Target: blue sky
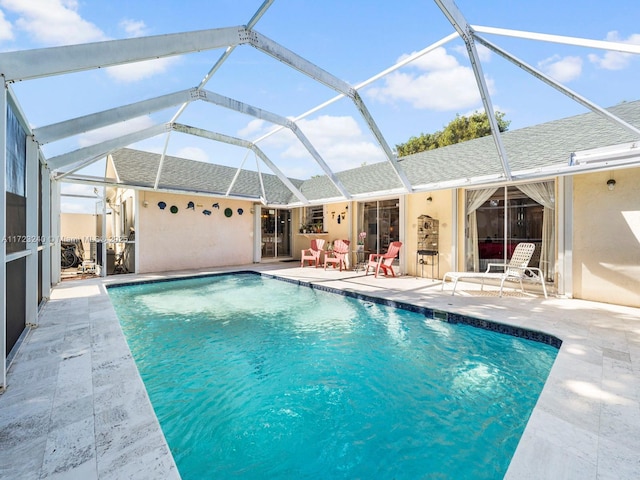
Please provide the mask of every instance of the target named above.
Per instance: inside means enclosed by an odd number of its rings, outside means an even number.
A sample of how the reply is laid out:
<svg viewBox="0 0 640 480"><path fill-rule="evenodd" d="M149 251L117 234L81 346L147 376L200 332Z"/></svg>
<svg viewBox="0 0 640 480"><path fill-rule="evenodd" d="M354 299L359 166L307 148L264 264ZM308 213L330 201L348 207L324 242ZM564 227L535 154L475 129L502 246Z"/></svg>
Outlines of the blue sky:
<svg viewBox="0 0 640 480"><path fill-rule="evenodd" d="M356 85L452 33L452 27L433 1L333 1L276 0L254 29L352 85ZM247 22L263 1L259 0L156 0L152 1L0 0L0 50L7 51L242 25ZM32 126L36 127L196 86L222 53L220 49L179 57L23 82L12 86ZM439 130L457 115L483 109L462 42L457 39L362 89L360 93L391 148L419 134ZM591 1L554 1L460 0L456 3L470 24L640 44L640 2L633 0ZM491 35L485 37L603 107L639 98L640 56ZM249 46L239 46L205 88L292 119L334 97L337 93ZM480 48L484 72L495 108L505 113L511 130L584 112L584 108L494 54ZM382 152L351 101L343 99L299 121L301 128L334 172L383 160ZM263 122L200 101L189 105L179 122L254 141L273 127ZM256 158L242 149L173 132L167 153L213 163L255 169ZM322 171L290 133L283 131L257 144L289 176L303 179ZM170 120L175 108L112 127L111 131L94 131L44 146L45 155L52 156L103 140L120 132L127 132ZM166 138L162 135L132 146L161 153ZM66 201L62 209L70 211L81 208ZM100 163L85 171L93 174L104 167ZM82 191L82 187L68 187L66 191Z"/></svg>

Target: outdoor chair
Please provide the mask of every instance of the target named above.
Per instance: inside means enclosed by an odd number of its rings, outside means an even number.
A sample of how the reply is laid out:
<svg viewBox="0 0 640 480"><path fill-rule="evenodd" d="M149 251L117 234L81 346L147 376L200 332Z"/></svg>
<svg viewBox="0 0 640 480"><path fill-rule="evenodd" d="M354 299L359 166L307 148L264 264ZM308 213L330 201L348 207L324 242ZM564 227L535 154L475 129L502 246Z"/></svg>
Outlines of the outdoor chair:
<svg viewBox="0 0 640 480"><path fill-rule="evenodd" d="M447 277L454 282L452 293L453 296L459 280L464 278L481 280L481 290L483 290L485 280L488 279L500 280L500 285L499 296L501 297L505 281L518 281L522 292L524 293L523 279L530 280L538 280L541 282L545 298L547 298L547 294L544 276L539 268L528 266L535 250L535 244L522 242L518 244L515 248L512 256L508 264L498 263L488 263L486 272L449 272L445 273L442 280L441 291L443 290ZM491 271L493 267L503 268L503 272Z"/></svg>
<svg viewBox="0 0 640 480"><path fill-rule="evenodd" d="M348 260L350 240L336 240L333 246L333 250L325 252L324 267L326 271L327 264L334 263L334 269L337 265L342 272L343 265L346 270L348 267Z"/></svg>
<svg viewBox="0 0 640 480"><path fill-rule="evenodd" d="M378 274L381 270L387 276L390 272L393 277L395 277L395 273L392 267L393 261L397 257L403 242L396 241L391 243L386 253L382 254L370 254L368 263L366 268L365 275L367 275L369 268L372 268L375 273L375 278L377 278Z"/></svg>
<svg viewBox="0 0 640 480"><path fill-rule="evenodd" d="M316 269L320 263L320 258L322 254L325 241L324 239L312 239L311 242L310 248L302 250L301 255L301 267L304 267L305 260L308 261L310 266L315 263Z"/></svg>

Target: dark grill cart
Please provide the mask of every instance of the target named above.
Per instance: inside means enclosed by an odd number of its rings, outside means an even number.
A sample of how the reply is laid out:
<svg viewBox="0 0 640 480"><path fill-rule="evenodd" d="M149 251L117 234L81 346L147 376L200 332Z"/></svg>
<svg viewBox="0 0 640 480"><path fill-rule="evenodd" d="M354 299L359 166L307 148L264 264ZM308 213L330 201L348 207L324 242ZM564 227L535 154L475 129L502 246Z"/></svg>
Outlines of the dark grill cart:
<svg viewBox="0 0 640 480"><path fill-rule="evenodd" d="M431 265L431 279L439 278L439 221L427 215L419 215L417 223L417 233L416 270L416 277L418 273L418 265L422 266L420 276L424 278L424 265ZM437 264L437 278L434 274L434 270Z"/></svg>

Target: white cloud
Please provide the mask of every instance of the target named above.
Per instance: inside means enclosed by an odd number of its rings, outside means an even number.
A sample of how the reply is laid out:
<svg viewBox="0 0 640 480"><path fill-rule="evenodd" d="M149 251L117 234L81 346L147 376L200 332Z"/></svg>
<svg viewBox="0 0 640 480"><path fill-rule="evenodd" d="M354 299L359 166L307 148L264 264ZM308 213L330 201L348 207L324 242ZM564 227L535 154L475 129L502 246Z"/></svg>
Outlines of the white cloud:
<svg viewBox="0 0 640 480"><path fill-rule="evenodd" d="M161 58L114 66L105 68L106 73L114 80L121 83L132 83L152 77L157 74L164 73L179 61L178 58ZM127 37L132 38L143 36L147 34L147 27L144 21L139 21L128 19L124 19L119 23L119 27L124 31Z"/></svg>
<svg viewBox="0 0 640 480"><path fill-rule="evenodd" d="M489 62L492 57L492 51L482 45L477 43L476 46L476 50L481 61L484 62ZM461 45L457 45L459 46L453 47L453 50L462 55L468 58L468 54L465 46Z"/></svg>
<svg viewBox="0 0 640 480"><path fill-rule="evenodd" d="M341 171L357 167L365 163L371 164L384 160L384 155L380 147L364 135L360 127L352 116L337 116L323 115L312 120L302 119L297 122L300 131L306 136L328 166L334 171ZM270 157L285 174L297 178L307 178L311 175L322 171L305 147L290 130L285 129L267 138L259 144L260 148L279 151L278 156L274 158L271 153ZM259 124L253 120L252 125L239 132L240 135L249 130L257 135L265 132L271 128L270 124ZM263 127L263 131L256 130L257 125ZM301 166L299 160L305 160L304 166Z"/></svg>
<svg viewBox="0 0 640 480"><path fill-rule="evenodd" d="M634 56L634 55L627 53L611 51L607 51L605 54L601 55L592 54L588 55L589 60L601 68L608 70L621 70L627 68ZM626 39L621 39L617 31L612 31L607 34L607 41L640 45L640 34L632 34Z"/></svg>
<svg viewBox="0 0 640 480"><path fill-rule="evenodd" d="M411 63L408 68L418 69L417 73L406 68L401 71L397 71L384 78L380 87L373 86L364 91L367 96L382 103L394 103L401 101L408 103L414 108L444 111L459 110L465 108L472 108L480 103L480 97L474 74L471 68L460 65L457 59L453 56L448 54L444 48L439 48ZM494 86L492 79L485 79L491 94Z"/></svg>
<svg viewBox="0 0 640 480"><path fill-rule="evenodd" d="M143 36L147 34L147 29L146 24L142 21L137 21L129 19L123 19L118 25L124 30L128 37L138 37Z"/></svg>
<svg viewBox="0 0 640 480"><path fill-rule="evenodd" d="M170 57L137 62L110 67L105 69L108 75L113 79L119 82L126 83L139 81L153 76L160 73L164 73L175 65L179 60L178 58Z"/></svg>
<svg viewBox="0 0 640 480"><path fill-rule="evenodd" d="M82 195L86 195L93 196L94 192L93 191L94 187L89 185L70 183L61 183L61 193L65 194Z"/></svg>
<svg viewBox="0 0 640 480"><path fill-rule="evenodd" d="M66 213L95 213L97 198L94 193L94 187L80 184L62 183L61 186L61 193L63 194L61 198L61 212ZM65 196L65 194L70 195L83 195L92 198L78 198Z"/></svg>
<svg viewBox="0 0 640 480"><path fill-rule="evenodd" d="M147 116L143 116L126 121L114 124L85 133L79 136L78 141L78 146L83 147L99 143L153 126L154 124L151 118Z"/></svg>
<svg viewBox="0 0 640 480"><path fill-rule="evenodd" d="M14 37L12 24L8 21L6 19L2 10L0 10L0 41L7 40L12 40Z"/></svg>
<svg viewBox="0 0 640 480"><path fill-rule="evenodd" d="M574 56L560 57L558 54L538 62L538 65L542 71L554 79L560 82L569 82L581 76L583 60L579 57Z"/></svg>
<svg viewBox="0 0 640 480"><path fill-rule="evenodd" d="M198 147L183 147L177 151L175 156L207 163L209 162L209 157L207 153L202 149Z"/></svg>
<svg viewBox="0 0 640 480"><path fill-rule="evenodd" d="M447 53L445 48L440 47L431 52L420 57L413 61L410 65L424 71L441 70L446 70L458 67L459 63L455 57ZM399 62L407 58L410 54L404 54L397 60ZM417 52L413 52L411 55L415 54Z"/></svg>
<svg viewBox="0 0 640 480"><path fill-rule="evenodd" d="M74 44L110 40L103 31L94 24L82 18L78 10L78 0L0 0L0 6L18 15L15 25L18 29L27 32L36 42L49 46ZM136 82L166 71L177 62L178 58L163 58L110 67L105 69L111 78L120 82ZM127 19L122 21L119 25L126 33L128 37L136 37L146 34L147 27L144 22ZM0 40L5 39L11 32L11 26L4 18L3 12L0 11Z"/></svg>
<svg viewBox="0 0 640 480"><path fill-rule="evenodd" d="M0 6L17 14L18 18L15 23L17 28L28 33L35 41L47 45L59 45L83 43L88 42L106 40L106 36L96 25L83 19L78 12L78 2L74 0L0 0Z"/></svg>
<svg viewBox="0 0 640 480"><path fill-rule="evenodd" d="M492 55L492 51L482 45L478 44L476 44L476 50L481 61L485 62L489 62L491 59Z"/></svg>
<svg viewBox="0 0 640 480"><path fill-rule="evenodd" d="M265 133L268 125L264 120L258 119L253 119L248 123L246 127L238 131L237 133L239 137L247 139L252 136L259 136Z"/></svg>

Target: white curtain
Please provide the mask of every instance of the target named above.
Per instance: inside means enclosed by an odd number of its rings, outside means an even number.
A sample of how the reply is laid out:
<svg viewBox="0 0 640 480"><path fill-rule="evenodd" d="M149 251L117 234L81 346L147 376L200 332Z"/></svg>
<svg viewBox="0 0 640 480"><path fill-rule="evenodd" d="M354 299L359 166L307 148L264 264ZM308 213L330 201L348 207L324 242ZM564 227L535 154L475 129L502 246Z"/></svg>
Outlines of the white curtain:
<svg viewBox="0 0 640 480"><path fill-rule="evenodd" d="M472 271L479 271L479 259L478 238L476 210L481 206L493 195L497 188L486 188L488 189L467 190L466 195L467 229L466 262L466 267L469 271L472 264Z"/></svg>
<svg viewBox="0 0 640 480"><path fill-rule="evenodd" d="M555 190L553 181L529 184L517 185L517 188L535 201L543 206L542 242L539 267L542 271L546 280L553 281L555 272Z"/></svg>

